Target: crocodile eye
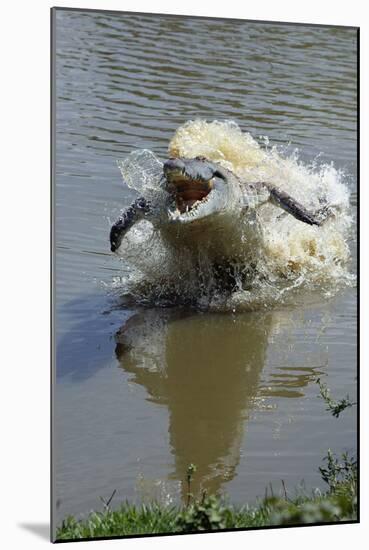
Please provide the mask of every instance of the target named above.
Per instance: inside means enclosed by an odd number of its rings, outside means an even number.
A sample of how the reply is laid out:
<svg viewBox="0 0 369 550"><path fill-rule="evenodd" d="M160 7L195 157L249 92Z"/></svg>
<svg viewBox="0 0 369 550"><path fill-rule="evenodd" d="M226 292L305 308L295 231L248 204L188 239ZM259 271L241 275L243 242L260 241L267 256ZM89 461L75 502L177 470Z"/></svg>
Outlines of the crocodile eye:
<svg viewBox="0 0 369 550"><path fill-rule="evenodd" d="M195 157L197 159L195 160L203 161L207 161L207 158L203 156L199 156Z"/></svg>
<svg viewBox="0 0 369 550"><path fill-rule="evenodd" d="M213 177L216 177L221 179L225 182L227 181L225 175L219 171L218 170L213 173Z"/></svg>

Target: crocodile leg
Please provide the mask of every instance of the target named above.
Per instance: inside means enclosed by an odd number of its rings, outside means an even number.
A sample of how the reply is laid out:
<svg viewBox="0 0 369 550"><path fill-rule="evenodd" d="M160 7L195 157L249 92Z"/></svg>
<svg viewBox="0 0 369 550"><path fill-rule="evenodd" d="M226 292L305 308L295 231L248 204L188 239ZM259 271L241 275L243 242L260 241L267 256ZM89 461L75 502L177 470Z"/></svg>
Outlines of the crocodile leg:
<svg viewBox="0 0 369 550"><path fill-rule="evenodd" d="M307 224L321 226L326 220L339 214L340 208L334 205L330 205L326 204L315 212L311 212L286 192L269 183L263 182L256 182L247 185L251 190L255 190L258 196L258 204L262 204L269 201L297 219Z"/></svg>
<svg viewBox="0 0 369 550"><path fill-rule="evenodd" d="M270 193L269 199L272 203L281 208L299 220L310 225L316 225L320 226L323 220L321 219L313 213L309 211L302 205L287 193L274 186L267 185Z"/></svg>
<svg viewBox="0 0 369 550"><path fill-rule="evenodd" d="M111 251L114 252L120 247L123 237L131 227L145 216L150 210L150 203L144 197L140 197L134 201L128 209L123 212L118 220L112 225L110 232L110 237Z"/></svg>

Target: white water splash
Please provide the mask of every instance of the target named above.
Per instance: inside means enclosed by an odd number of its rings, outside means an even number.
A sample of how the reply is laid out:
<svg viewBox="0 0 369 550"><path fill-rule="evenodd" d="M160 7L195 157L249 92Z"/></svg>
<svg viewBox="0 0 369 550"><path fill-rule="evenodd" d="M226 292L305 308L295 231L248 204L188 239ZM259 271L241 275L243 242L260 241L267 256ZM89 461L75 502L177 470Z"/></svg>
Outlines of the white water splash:
<svg viewBox="0 0 369 550"><path fill-rule="evenodd" d="M159 232L146 222L139 223L125 237L120 253L124 257L126 273L114 284L120 291L150 305L169 305L179 301L190 302L201 308L232 311L259 308L292 301L303 291L317 291L331 295L343 286L353 284L355 278L349 271L350 252L348 242L353 222L349 207L349 191L344 182L345 176L331 164L318 164L317 160L308 166L300 161L297 150L285 157L264 138L265 148L261 148L249 133L243 133L235 122L226 122L194 120L178 128L169 145L168 156L193 158L200 155L217 162L234 172L245 182L267 181L286 191L311 211L316 211L324 204L333 205L339 214L331 218L320 227L306 225L269 203L258 208L259 230L263 234L256 267L252 280L241 276L251 267L247 265L237 265L240 277L233 292L223 291L215 281L211 263L205 255L196 258L196 270L191 255L181 250L175 255L166 246ZM160 182L163 164L148 150L133 153L119 164L123 177L129 186L161 206L164 197Z"/></svg>

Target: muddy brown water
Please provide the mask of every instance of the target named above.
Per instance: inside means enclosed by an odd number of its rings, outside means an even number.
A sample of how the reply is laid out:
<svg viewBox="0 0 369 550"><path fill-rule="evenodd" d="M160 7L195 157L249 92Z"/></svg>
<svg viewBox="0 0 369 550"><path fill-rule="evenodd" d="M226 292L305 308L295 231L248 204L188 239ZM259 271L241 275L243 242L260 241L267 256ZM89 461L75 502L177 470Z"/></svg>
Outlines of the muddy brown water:
<svg viewBox="0 0 369 550"><path fill-rule="evenodd" d="M356 32L351 29L144 15L56 11L56 160L55 164L56 298L56 382L54 388L54 496L57 522L70 513L79 516L102 507L100 497L107 498L116 490L113 503L158 499L165 503L179 502L187 490L183 482L190 462L198 466L193 482L193 491L225 492L232 503L255 503L271 482L275 494L282 491L282 479L290 495L299 487L325 489L318 469L327 450L356 452L356 407L346 410L338 420L326 412L315 381L321 376L335 397L356 396L356 287L345 288L333 297L300 299L292 306L239 314L219 314L175 309L145 309L132 305L124 307L111 289L113 279L121 274L121 262L109 252L108 226L135 195L123 185L115 162L137 148L150 148L159 158L165 158L169 140L177 127L191 118L232 119L255 137L266 135L273 144L298 147L304 163L317 157L344 171L354 215L356 204ZM353 258L351 270L355 272L355 240L350 241Z"/></svg>

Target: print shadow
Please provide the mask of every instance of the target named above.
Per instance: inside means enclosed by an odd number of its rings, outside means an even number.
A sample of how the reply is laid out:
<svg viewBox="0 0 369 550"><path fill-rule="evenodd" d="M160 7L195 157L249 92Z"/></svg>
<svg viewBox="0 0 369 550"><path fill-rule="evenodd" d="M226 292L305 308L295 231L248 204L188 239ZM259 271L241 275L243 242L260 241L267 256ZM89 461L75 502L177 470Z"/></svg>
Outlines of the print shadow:
<svg viewBox="0 0 369 550"><path fill-rule="evenodd" d="M18 524L19 527L30 532L34 534L40 538L49 541L50 539L50 528L49 524L45 523L46 524L40 523L21 523L23 524Z"/></svg>

